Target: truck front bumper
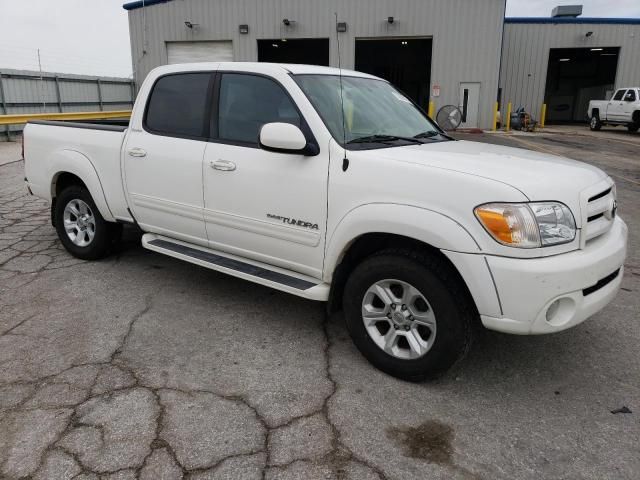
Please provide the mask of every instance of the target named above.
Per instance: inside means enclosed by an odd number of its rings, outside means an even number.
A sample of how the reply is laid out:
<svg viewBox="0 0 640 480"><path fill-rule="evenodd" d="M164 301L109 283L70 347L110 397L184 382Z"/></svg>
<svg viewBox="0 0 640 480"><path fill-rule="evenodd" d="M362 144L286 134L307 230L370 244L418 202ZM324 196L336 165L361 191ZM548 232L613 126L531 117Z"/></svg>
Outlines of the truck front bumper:
<svg viewBox="0 0 640 480"><path fill-rule="evenodd" d="M494 281L502 312L501 316L480 315L485 328L513 334L541 334L561 331L579 324L606 306L616 295L622 281L624 270L623 265L626 254L628 229L624 221L618 217L608 232L589 242L584 249L551 257L531 259L520 259L490 256L486 257Z"/></svg>

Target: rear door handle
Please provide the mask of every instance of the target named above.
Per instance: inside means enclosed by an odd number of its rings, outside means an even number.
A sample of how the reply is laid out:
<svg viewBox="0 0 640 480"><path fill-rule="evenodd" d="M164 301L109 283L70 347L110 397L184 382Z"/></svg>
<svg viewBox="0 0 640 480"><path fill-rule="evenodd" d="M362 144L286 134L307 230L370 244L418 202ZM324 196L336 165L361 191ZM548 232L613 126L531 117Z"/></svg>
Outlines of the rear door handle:
<svg viewBox="0 0 640 480"><path fill-rule="evenodd" d="M215 161L210 161L210 167L217 170L224 171L234 171L236 168L236 164L230 161L222 160L219 160Z"/></svg>
<svg viewBox="0 0 640 480"><path fill-rule="evenodd" d="M128 155L132 157L145 157L147 153L146 152L146 151L140 148L133 148L128 151Z"/></svg>

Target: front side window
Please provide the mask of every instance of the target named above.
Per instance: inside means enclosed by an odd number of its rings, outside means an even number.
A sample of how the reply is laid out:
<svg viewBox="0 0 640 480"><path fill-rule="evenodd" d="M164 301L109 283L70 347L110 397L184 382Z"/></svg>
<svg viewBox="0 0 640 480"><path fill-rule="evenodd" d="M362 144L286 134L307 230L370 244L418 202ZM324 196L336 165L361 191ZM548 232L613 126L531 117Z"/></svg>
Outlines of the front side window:
<svg viewBox="0 0 640 480"><path fill-rule="evenodd" d="M625 97L625 100L630 101L635 101L636 99L636 95L634 90L628 90L628 91Z"/></svg>
<svg viewBox="0 0 640 480"><path fill-rule="evenodd" d="M165 76L157 80L150 95L144 121L145 128L153 133L169 135L202 138L206 137L205 126L208 86L211 78L211 73L185 73Z"/></svg>
<svg viewBox="0 0 640 480"><path fill-rule="evenodd" d="M266 123L277 122L290 123L300 127L301 123L300 115L291 99L279 84L269 78L247 74L224 73L221 78L219 98L218 119L218 138L223 140L257 145L260 129Z"/></svg>
<svg viewBox="0 0 640 480"><path fill-rule="evenodd" d="M344 76L341 81L340 76L328 75L304 74L293 77L320 115L335 140L342 145L356 149L379 148L431 141L446 140L437 127L404 95L386 81L369 78Z"/></svg>
<svg viewBox="0 0 640 480"><path fill-rule="evenodd" d="M625 93L625 90L618 90L613 98L614 101L618 101L622 100Z"/></svg>

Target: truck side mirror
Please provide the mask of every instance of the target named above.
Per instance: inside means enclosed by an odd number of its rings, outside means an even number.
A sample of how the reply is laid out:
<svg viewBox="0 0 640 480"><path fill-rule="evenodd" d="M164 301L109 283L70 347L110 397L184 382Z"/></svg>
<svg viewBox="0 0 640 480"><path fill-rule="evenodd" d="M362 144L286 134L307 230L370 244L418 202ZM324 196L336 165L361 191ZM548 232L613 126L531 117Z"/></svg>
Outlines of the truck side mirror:
<svg viewBox="0 0 640 480"><path fill-rule="evenodd" d="M302 130L298 127L292 124L280 122L274 122L263 125L260 131L259 138L260 145L264 150L282 153L300 154L309 156L319 154L318 149L316 145L308 143Z"/></svg>
<svg viewBox="0 0 640 480"><path fill-rule="evenodd" d="M630 102L635 101L635 98L633 94L627 94L624 99L626 102Z"/></svg>

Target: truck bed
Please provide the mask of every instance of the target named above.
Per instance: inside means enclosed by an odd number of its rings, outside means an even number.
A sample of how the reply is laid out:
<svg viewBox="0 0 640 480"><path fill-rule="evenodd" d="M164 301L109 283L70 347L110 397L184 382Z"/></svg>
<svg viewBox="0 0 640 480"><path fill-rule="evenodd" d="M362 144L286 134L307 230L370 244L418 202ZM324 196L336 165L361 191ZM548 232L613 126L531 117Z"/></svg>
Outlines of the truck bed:
<svg viewBox="0 0 640 480"><path fill-rule="evenodd" d="M54 191L55 180L60 169L65 170L65 166L72 167L69 171L82 167L86 173L86 177L94 179L96 186L92 193L98 207L105 218L109 220L130 218L122 186L121 163L121 153L129 123L128 119L87 121L86 122L39 120L28 122L24 131L25 172L29 186L35 194L50 201Z"/></svg>

